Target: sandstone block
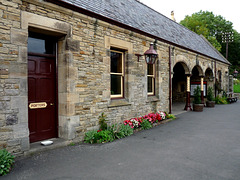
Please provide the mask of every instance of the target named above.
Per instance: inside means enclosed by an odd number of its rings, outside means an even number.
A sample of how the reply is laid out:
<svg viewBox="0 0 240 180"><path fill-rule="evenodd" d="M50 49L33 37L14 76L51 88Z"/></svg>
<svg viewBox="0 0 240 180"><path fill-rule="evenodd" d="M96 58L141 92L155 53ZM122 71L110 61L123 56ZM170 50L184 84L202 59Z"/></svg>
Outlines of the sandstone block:
<svg viewBox="0 0 240 180"><path fill-rule="evenodd" d="M7 141L8 146L16 146L20 144L20 140L18 139L13 139L15 140L11 140Z"/></svg>
<svg viewBox="0 0 240 180"><path fill-rule="evenodd" d="M12 28L11 31L11 43L14 44L18 45L22 45L26 46L27 44L28 36L28 32L25 30L21 30Z"/></svg>
<svg viewBox="0 0 240 180"><path fill-rule="evenodd" d="M68 38L66 42L66 50L69 50L74 52L75 50L75 52L78 51L79 51L80 47L80 41L71 39L72 38Z"/></svg>
<svg viewBox="0 0 240 180"><path fill-rule="evenodd" d="M19 50L18 53L19 51L18 62L22 62L27 63L27 47L25 46L19 46Z"/></svg>
<svg viewBox="0 0 240 180"><path fill-rule="evenodd" d="M30 149L29 137L24 137L26 138L21 138L21 140L19 141L21 141L20 145L21 149L21 151L26 151Z"/></svg>
<svg viewBox="0 0 240 180"><path fill-rule="evenodd" d="M14 96L19 95L19 89L6 89L4 90L6 95L9 96Z"/></svg>
<svg viewBox="0 0 240 180"><path fill-rule="evenodd" d="M13 125L18 123L18 117L15 115L7 115L6 120L6 125Z"/></svg>
<svg viewBox="0 0 240 180"><path fill-rule="evenodd" d="M18 7L18 4L10 1L1 1L2 4L8 6L16 8Z"/></svg>
<svg viewBox="0 0 240 180"><path fill-rule="evenodd" d="M13 135L15 139L20 138L24 138L29 136L29 132L28 125L27 123L23 123L19 124L13 125Z"/></svg>
<svg viewBox="0 0 240 180"><path fill-rule="evenodd" d="M29 110L25 107L28 107L28 103L27 96L20 96L18 97L12 97L11 100L11 108L13 109L17 109L19 111L17 115L18 117L18 123L27 123L28 121L28 114L27 110Z"/></svg>

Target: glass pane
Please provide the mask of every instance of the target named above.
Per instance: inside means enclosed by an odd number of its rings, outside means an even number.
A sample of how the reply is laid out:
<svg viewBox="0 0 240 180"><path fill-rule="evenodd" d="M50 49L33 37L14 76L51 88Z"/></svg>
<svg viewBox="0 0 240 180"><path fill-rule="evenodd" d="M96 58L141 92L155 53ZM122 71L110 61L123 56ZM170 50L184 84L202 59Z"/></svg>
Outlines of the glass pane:
<svg viewBox="0 0 240 180"><path fill-rule="evenodd" d="M153 75L153 64L148 64L147 67L148 65L147 74L148 75Z"/></svg>
<svg viewBox="0 0 240 180"><path fill-rule="evenodd" d="M122 93L121 94L122 88L121 88L122 86L122 76L118 75L111 75L111 95L121 95Z"/></svg>
<svg viewBox="0 0 240 180"><path fill-rule="evenodd" d="M118 53L118 52L111 51L111 72L114 73L122 73L122 66L123 60L122 53Z"/></svg>
<svg viewBox="0 0 240 180"><path fill-rule="evenodd" d="M50 54L55 55L56 49L56 41L55 41L49 37L45 39L42 39L33 37L29 37L28 40L28 52L44 54Z"/></svg>
<svg viewBox="0 0 240 180"><path fill-rule="evenodd" d="M148 82L148 93L153 93L153 78L152 77L148 77L147 84Z"/></svg>

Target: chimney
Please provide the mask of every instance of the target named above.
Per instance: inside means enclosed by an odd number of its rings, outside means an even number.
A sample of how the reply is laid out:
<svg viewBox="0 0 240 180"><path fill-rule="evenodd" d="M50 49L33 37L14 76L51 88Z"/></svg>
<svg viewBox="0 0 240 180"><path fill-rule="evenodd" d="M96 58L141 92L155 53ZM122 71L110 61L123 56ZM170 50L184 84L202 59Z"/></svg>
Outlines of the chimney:
<svg viewBox="0 0 240 180"><path fill-rule="evenodd" d="M174 16L174 11L171 11L171 19L176 22L176 20Z"/></svg>

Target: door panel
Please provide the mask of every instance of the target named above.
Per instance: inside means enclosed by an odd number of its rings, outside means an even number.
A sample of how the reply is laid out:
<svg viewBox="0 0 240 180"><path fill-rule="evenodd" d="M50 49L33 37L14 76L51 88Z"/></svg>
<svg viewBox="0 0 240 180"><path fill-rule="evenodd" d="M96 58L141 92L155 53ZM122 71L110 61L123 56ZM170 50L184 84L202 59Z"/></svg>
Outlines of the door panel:
<svg viewBox="0 0 240 180"><path fill-rule="evenodd" d="M38 88L39 92L39 100L50 102L53 98L52 98L54 95L54 91L50 91L54 89L51 83L53 80L49 78L50 79L46 78L40 78L39 81L39 90Z"/></svg>
<svg viewBox="0 0 240 180"><path fill-rule="evenodd" d="M53 59L44 57L28 56L28 86L29 120L30 142L34 142L55 137L57 137L57 133L56 108L55 103L56 105L56 71L55 73L56 62L54 58Z"/></svg>

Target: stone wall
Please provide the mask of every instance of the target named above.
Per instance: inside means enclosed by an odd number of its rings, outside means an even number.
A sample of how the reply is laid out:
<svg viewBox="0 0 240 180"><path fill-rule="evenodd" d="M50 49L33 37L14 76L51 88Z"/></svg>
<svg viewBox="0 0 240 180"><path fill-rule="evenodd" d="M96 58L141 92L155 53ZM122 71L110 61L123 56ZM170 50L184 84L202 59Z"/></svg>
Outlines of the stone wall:
<svg viewBox="0 0 240 180"><path fill-rule="evenodd" d="M58 57L57 61L58 67L58 104L59 137L68 140L73 140L78 141L82 140L85 132L94 129L98 129L98 117L103 111L107 116L110 123L119 123L127 119L144 115L148 113L161 110L165 111L169 111L169 68L168 64L169 58L169 45L162 42L156 42L159 59L156 63L156 88L155 96L147 96L147 66L143 57L140 57L139 63L136 54L142 54L149 48L149 44L155 40L145 36L87 16L43 1L33 0L24 0L0 1L0 60L1 66L0 83L0 136L1 134L0 146L6 148L17 155L29 150L28 110L27 65L27 46L28 30L38 31L58 37ZM125 52L125 99L114 100L110 98L110 47L121 49ZM209 65L213 70L211 59L200 56L196 59L196 54L177 48L176 47L172 57L172 67L179 61L183 61L188 65L190 72L196 64L202 67L203 73ZM228 66L217 62L217 68L225 72ZM223 85L227 81L223 79Z"/></svg>
<svg viewBox="0 0 240 180"><path fill-rule="evenodd" d="M6 148L13 153L18 154L28 149L29 149L28 131L27 98L27 80L22 77L27 77L27 61L26 56L22 55L26 52L27 38L27 33L20 30L21 22L21 12L20 8L21 8L22 1L18 0L14 0L12 1L0 1L0 137L0 148Z"/></svg>

